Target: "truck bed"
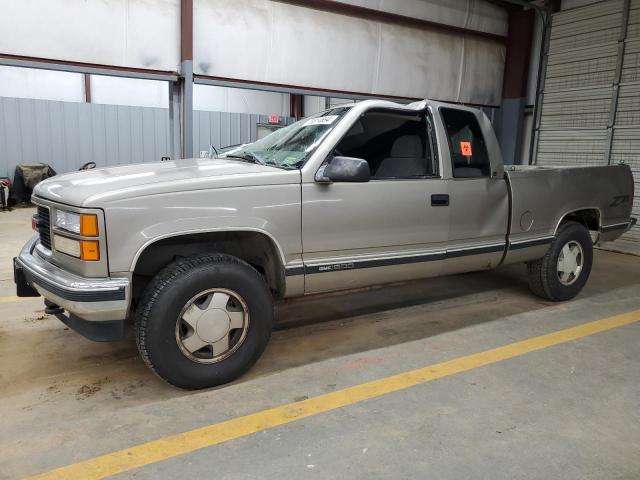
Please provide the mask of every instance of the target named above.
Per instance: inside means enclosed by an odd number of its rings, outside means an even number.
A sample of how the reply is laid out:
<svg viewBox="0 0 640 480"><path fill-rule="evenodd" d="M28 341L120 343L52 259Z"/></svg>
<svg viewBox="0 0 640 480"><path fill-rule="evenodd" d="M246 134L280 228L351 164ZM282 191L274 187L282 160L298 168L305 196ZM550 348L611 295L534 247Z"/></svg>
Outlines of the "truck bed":
<svg viewBox="0 0 640 480"><path fill-rule="evenodd" d="M555 234L556 228L564 217L574 212L590 211L595 217L600 234L598 242L614 240L624 233L629 225L634 193L633 177L629 166L621 164L609 166L560 166L556 167L542 166L505 166L505 175L511 196L510 237L512 241L520 239L542 237Z"/></svg>

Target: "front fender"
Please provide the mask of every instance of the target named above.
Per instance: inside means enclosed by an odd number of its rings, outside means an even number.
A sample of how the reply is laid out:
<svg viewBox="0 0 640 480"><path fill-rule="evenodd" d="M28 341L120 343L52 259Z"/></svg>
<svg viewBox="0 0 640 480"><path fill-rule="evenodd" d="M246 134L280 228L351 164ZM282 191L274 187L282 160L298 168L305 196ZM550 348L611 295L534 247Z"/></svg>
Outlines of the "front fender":
<svg viewBox="0 0 640 480"><path fill-rule="evenodd" d="M139 257L147 246L162 239L192 233L243 231L259 232L272 239L278 250L284 266L301 258L301 219L300 184L270 186L227 188L212 190L203 190L141 197L113 203L104 207L107 232L109 271L132 271Z"/></svg>

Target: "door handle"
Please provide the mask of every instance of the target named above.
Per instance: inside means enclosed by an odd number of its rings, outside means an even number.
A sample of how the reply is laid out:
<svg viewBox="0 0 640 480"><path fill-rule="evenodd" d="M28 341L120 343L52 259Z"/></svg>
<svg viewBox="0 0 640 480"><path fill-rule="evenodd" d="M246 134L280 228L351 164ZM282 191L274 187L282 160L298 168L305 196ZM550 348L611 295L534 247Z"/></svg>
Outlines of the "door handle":
<svg viewBox="0 0 640 480"><path fill-rule="evenodd" d="M431 197L431 205L434 206L449 206L449 195L447 194L432 194Z"/></svg>

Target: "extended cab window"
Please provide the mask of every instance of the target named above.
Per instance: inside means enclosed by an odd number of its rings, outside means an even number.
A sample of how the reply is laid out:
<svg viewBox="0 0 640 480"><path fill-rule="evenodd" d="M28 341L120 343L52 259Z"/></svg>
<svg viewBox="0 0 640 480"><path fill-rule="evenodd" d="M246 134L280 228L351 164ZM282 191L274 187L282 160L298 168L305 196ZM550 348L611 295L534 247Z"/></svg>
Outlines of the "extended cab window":
<svg viewBox="0 0 640 480"><path fill-rule="evenodd" d="M365 112L335 148L334 154L365 159L369 163L372 180L393 179L405 179L431 177L438 174L436 161L433 151L431 118L423 112L401 112L390 110L376 109Z"/></svg>
<svg viewBox="0 0 640 480"><path fill-rule="evenodd" d="M442 108L440 111L446 128L450 146L453 174L454 178L469 178L490 176L491 168L484 139L476 116L471 112L449 108Z"/></svg>

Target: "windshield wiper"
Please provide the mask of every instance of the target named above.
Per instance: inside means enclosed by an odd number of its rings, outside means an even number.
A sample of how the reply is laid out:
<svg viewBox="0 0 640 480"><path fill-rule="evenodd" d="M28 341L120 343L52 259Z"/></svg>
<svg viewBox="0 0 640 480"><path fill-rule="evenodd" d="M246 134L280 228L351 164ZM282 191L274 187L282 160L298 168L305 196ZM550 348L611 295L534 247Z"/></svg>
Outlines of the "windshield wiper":
<svg viewBox="0 0 640 480"><path fill-rule="evenodd" d="M230 155L228 154L225 156L228 158L236 158L250 161L257 164L264 165L266 164L265 160L264 160L258 156L251 152L247 152L243 151L244 152L235 153Z"/></svg>
<svg viewBox="0 0 640 480"><path fill-rule="evenodd" d="M287 167L279 164L275 161L271 160L266 160L262 158L251 152L243 152L239 153L235 153L230 155L226 154L225 156L228 158L236 158L258 164L268 166L272 166L278 168L284 169L288 169Z"/></svg>

